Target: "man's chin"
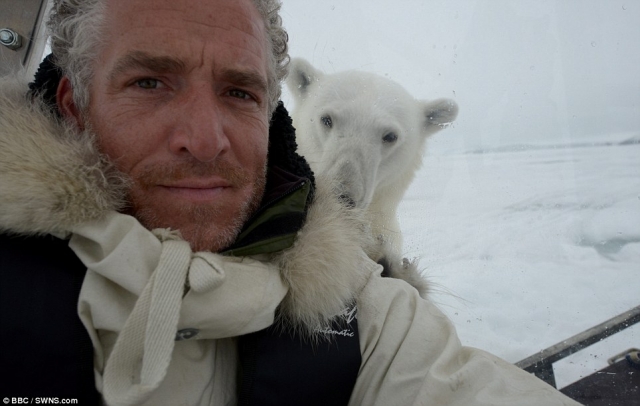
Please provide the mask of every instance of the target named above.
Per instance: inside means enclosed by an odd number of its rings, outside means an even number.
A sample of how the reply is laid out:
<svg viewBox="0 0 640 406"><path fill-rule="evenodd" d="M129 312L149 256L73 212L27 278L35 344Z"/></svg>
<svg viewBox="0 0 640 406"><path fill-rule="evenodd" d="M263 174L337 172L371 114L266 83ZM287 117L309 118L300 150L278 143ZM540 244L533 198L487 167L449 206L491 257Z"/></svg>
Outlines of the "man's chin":
<svg viewBox="0 0 640 406"><path fill-rule="evenodd" d="M164 228L179 231L183 239L189 243L193 251L200 251L219 252L232 244L241 230L244 223L250 214L242 207L234 213L225 213L214 207L182 207L175 210L170 210L165 206L162 211L148 207L144 209L135 210L132 214L144 226L149 230Z"/></svg>
<svg viewBox="0 0 640 406"><path fill-rule="evenodd" d="M218 252L222 251L228 247L234 242L242 227L242 224L233 224L225 228L215 227L204 227L201 225L189 225L184 227L178 228L184 240L188 242L194 252L202 251L213 252Z"/></svg>
<svg viewBox="0 0 640 406"><path fill-rule="evenodd" d="M203 251L218 252L228 247L234 242L245 223L258 208L262 199L266 181L266 168L253 177L254 181L241 186L237 185L224 191L213 200L209 195L199 201L190 195L167 193L165 188L145 187L143 183L135 182L129 197L132 204L131 214L147 229L168 228L179 231L184 239L189 243L194 251Z"/></svg>

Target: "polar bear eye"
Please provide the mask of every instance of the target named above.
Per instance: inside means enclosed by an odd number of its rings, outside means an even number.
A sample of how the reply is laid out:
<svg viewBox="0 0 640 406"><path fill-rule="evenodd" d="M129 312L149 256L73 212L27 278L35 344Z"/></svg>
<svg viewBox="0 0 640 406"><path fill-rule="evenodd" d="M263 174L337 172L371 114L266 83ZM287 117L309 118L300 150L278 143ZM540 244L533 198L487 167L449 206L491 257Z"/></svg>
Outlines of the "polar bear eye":
<svg viewBox="0 0 640 406"><path fill-rule="evenodd" d="M397 141L398 137L395 133L391 132L383 136L382 140L386 143L392 143L396 141Z"/></svg>
<svg viewBox="0 0 640 406"><path fill-rule="evenodd" d="M326 115L321 117L321 120L324 125L329 128L332 128L332 120L330 116Z"/></svg>

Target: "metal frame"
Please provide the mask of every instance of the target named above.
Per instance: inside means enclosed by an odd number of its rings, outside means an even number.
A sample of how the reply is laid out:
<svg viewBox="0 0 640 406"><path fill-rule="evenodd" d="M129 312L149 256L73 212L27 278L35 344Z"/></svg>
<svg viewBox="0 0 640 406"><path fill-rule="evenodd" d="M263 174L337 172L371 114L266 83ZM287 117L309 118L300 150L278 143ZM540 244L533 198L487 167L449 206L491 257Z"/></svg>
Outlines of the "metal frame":
<svg viewBox="0 0 640 406"><path fill-rule="evenodd" d="M529 372L534 374L539 378L553 386L556 387L555 377L552 364L595 343L640 322L640 305L622 314L606 321L592 328L587 330L516 363L515 365Z"/></svg>
<svg viewBox="0 0 640 406"><path fill-rule="evenodd" d="M29 79L33 77L44 57L44 52L47 45L48 39L46 24L46 20L53 5L51 0L44 0L40 10L38 21L34 30L31 47L28 58L25 62L25 73Z"/></svg>
<svg viewBox="0 0 640 406"><path fill-rule="evenodd" d="M26 12L21 4L21 0L0 0L0 28L8 29L10 33L17 34L20 39L20 45L15 47L6 44L0 45L0 75L19 73L31 79L43 58L43 54L47 44L46 17L52 5L51 0L38 0L39 4L35 10L31 8ZM35 1L31 1L28 5L32 6Z"/></svg>

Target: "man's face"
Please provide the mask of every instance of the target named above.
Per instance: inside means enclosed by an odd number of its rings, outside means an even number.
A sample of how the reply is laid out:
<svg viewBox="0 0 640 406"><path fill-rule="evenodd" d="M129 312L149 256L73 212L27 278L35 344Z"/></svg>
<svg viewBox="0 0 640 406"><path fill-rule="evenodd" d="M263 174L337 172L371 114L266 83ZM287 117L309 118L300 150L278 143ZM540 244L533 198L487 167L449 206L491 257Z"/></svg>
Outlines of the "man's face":
<svg viewBox="0 0 640 406"><path fill-rule="evenodd" d="M84 122L97 134L100 149L133 181L130 193L131 212L148 228L168 227L179 230L195 250L219 251L231 243L246 219L256 208L264 191L265 171L268 142L267 45L262 18L250 0L107 0L105 42L94 71L95 76L90 86L91 102Z"/></svg>

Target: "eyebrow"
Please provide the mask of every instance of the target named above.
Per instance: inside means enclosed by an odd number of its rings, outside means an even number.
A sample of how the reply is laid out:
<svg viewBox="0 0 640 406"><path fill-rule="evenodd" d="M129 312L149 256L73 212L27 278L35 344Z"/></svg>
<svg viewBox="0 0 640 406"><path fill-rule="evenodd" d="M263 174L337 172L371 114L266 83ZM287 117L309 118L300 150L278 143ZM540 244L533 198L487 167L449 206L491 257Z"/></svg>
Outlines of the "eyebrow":
<svg viewBox="0 0 640 406"><path fill-rule="evenodd" d="M172 57L164 56L156 56L143 51L133 51L118 60L108 76L110 81L114 81L118 76L127 71L135 69L142 69L157 73L180 73L186 70L185 64L180 60Z"/></svg>
<svg viewBox="0 0 640 406"><path fill-rule="evenodd" d="M138 69L142 69L157 73L182 73L187 70L183 61L179 59L167 56L156 56L143 51L133 51L118 60L108 76L110 81L114 81L119 75L129 70ZM231 68L225 69L221 72L221 77L225 80L238 86L245 87L254 88L263 93L267 93L268 85L263 76L252 70Z"/></svg>

